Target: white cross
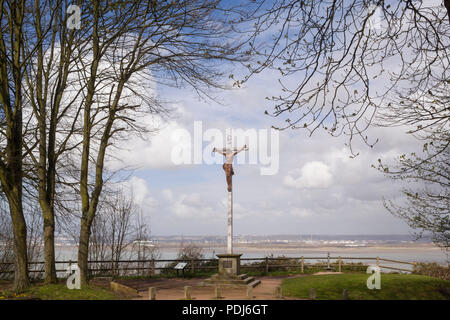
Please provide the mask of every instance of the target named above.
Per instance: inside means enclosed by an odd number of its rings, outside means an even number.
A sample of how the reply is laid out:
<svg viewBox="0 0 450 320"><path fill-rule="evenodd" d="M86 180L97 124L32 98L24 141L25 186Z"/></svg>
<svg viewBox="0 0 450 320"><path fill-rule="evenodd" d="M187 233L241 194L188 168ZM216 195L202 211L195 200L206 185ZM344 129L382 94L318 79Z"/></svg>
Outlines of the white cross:
<svg viewBox="0 0 450 320"><path fill-rule="evenodd" d="M220 149L213 148L213 152L217 152L226 157L225 162L223 167L226 172L227 181L228 187L228 222L227 245L227 253L232 255L233 251L232 247L233 229L233 222L232 224L233 216L233 211L232 188L232 176L234 173L232 167L232 163L235 155L236 155L243 150L247 151L248 149L247 145L244 145L241 149L232 148L232 140L231 129L227 129L226 138L226 148Z"/></svg>

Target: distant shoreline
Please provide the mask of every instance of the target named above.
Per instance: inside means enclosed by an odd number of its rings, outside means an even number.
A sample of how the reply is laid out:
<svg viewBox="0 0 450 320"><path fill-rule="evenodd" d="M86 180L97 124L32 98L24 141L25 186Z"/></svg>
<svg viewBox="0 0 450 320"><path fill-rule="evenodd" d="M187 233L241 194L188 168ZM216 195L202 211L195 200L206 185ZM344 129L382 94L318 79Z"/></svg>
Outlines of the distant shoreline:
<svg viewBox="0 0 450 320"><path fill-rule="evenodd" d="M234 253L239 253L243 254L242 258L263 258L267 256L306 257L321 257L326 258L328 251L332 257L379 257L403 261L436 262L442 264L448 264L448 258L444 252L438 247L431 243L404 243L386 244L372 243L357 247L351 246L337 245L333 246L327 245L305 245L305 243L273 244L246 244L238 243L234 245ZM182 243L179 242L163 243L156 243L156 246L149 248L155 248L161 259L176 259ZM218 254L226 252L226 245L222 243L192 243L185 241L183 245L194 244L200 247L205 258L213 258ZM70 259L76 259L77 253L77 245L72 245L61 244L56 246L57 255L59 260ZM130 246L126 251L132 253Z"/></svg>
<svg viewBox="0 0 450 320"><path fill-rule="evenodd" d="M327 245L306 245L302 243L282 244L241 244L240 243L232 245L236 251L251 252L276 252L280 254L285 253L306 252L311 253L318 252L323 253L337 251L343 251L351 253L355 253L363 251L375 253L378 252L419 252L423 251L432 252L442 252L441 248L431 243L378 244L372 244L352 246L338 245L333 246ZM193 244L205 250L210 251L214 250L218 252L226 250L226 245L217 243L211 244L185 242L184 245ZM156 247L161 251L177 251L181 248L181 243L175 242L173 243L155 243ZM77 245L57 244L56 246L61 249L67 249L72 250L77 249Z"/></svg>
<svg viewBox="0 0 450 320"><path fill-rule="evenodd" d="M281 251L298 251L298 250L311 252L318 251L324 252L336 250L353 250L357 251L366 250L374 251L381 250L403 250L407 251L414 250L430 250L441 251L441 249L432 243L425 243L383 244L371 244L354 246L336 245L306 245L303 243L281 244L243 244L237 243L232 246L237 249L256 251L280 250ZM204 249L222 249L226 248L226 244L202 244L192 243ZM179 249L181 245L180 243L158 243L158 247L161 249ZM188 242L184 243L188 245Z"/></svg>

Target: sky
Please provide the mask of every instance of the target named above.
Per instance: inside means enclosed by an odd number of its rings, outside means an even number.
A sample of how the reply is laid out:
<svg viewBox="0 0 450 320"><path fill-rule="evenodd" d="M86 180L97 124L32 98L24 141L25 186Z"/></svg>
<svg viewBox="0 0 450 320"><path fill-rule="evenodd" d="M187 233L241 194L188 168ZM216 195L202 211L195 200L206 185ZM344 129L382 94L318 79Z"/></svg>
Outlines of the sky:
<svg viewBox="0 0 450 320"><path fill-rule="evenodd" d="M268 140L272 162L276 160L276 141L278 140L278 171L263 175L261 169L267 167L259 159L256 164L247 157L234 164L233 189L234 211L234 235L295 234L406 234L412 232L403 221L391 215L383 206L383 199L400 199L402 185L385 176L372 167L379 159L392 164L396 157L419 148L418 142L404 133L405 128L371 128L369 136L380 141L372 148L356 141L354 150L360 154L352 159L350 149L345 145L347 137L334 138L324 131L317 130L311 137L303 130L288 130L278 131L279 139ZM219 163L208 164L202 159L203 164L175 164L171 153L183 146L189 145L189 141L175 139L184 130L190 132L192 146L194 142L194 122L201 123L203 135L209 129L215 129L225 134L226 128L240 129L270 130L272 125L280 125L282 120L265 115L264 111L273 105L264 98L277 93L276 76L272 71L267 71L253 78L242 87L215 93L219 102L201 100L191 88L174 89L156 88L158 95L164 98L170 97L171 117L167 119L154 118L140 119L152 127L157 126L159 130L143 139L136 137L123 143L113 155L122 162L113 161L108 163L108 168L116 169L123 165L135 168L124 184L133 190L134 202L139 205L147 219L152 235L226 235L227 225L227 195L225 175L221 165L223 156L218 156ZM224 143L204 141L201 147L206 148L205 155L209 155L212 146L223 147ZM261 150L260 139L257 144L249 142L249 153Z"/></svg>
<svg viewBox="0 0 450 320"><path fill-rule="evenodd" d="M421 150L421 143L406 133L405 127L371 127L368 131L369 141L379 140L372 149L357 139L353 144L353 152L360 154L354 158L348 146L348 136L333 137L320 128L310 137L307 131L287 129L280 131L267 141L268 151L263 142L272 126L283 126L285 115L276 119L265 114L265 110L272 110L274 105L265 98L281 94L278 71L266 70L252 78L241 87L212 93L217 101L201 99L191 87L179 88L154 87L155 92L172 110L170 118L154 116L143 117L139 121L159 130L142 139L138 137L122 142L119 149L113 151L114 160L107 163L107 169L117 169L124 166L134 168L125 184L133 192L134 202L141 207L153 235L227 235L227 193L225 175L221 165L223 156L211 157L212 147L223 147L226 140L204 141L212 133L224 134L227 128L253 130L259 134L257 141L241 141L234 146L239 148L246 142L250 150L241 153L233 166L234 235L294 234L406 234L414 232L403 221L390 214L383 206L383 200L402 201L402 182L393 180L376 170L379 159L391 166L400 155ZM301 82L303 74L297 73L284 80L284 84L293 86ZM371 93L385 87L385 79L371 80ZM394 58L385 62L384 67L394 72L400 66ZM200 150L200 159L192 154L185 159L186 151ZM239 76L240 70L231 70L233 74ZM268 159L273 167L268 170ZM230 88L234 80L230 78Z"/></svg>

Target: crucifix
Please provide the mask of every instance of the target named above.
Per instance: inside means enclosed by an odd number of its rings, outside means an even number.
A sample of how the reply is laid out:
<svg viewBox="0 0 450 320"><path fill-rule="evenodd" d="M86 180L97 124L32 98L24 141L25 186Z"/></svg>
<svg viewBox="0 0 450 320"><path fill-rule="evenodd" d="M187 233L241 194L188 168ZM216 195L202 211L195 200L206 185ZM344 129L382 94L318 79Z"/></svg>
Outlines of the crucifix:
<svg viewBox="0 0 450 320"><path fill-rule="evenodd" d="M241 149L232 148L232 140L231 129L227 129L226 138L226 148L219 149L215 148L211 151L217 152L225 156L225 163L223 164L223 168L226 174L227 187L228 193L228 222L227 245L227 254L233 254L232 243L233 232L232 225L232 215L233 211L232 192L232 175L234 175L232 164L235 155L236 155L243 150L247 151L248 149L247 145L244 145Z"/></svg>

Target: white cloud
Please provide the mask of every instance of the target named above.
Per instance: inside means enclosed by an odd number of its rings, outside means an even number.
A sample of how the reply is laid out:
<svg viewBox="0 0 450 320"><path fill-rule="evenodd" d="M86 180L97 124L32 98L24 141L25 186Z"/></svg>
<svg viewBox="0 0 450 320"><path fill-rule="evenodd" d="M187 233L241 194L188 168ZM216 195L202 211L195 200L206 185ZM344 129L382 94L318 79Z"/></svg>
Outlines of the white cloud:
<svg viewBox="0 0 450 320"><path fill-rule="evenodd" d="M308 210L304 208L293 208L290 210L290 214L296 217L307 217L312 215L313 214L311 210Z"/></svg>
<svg viewBox="0 0 450 320"><path fill-rule="evenodd" d="M295 169L289 172L289 174L285 176L284 180L284 184L287 186L297 188L303 188L322 189L327 188L331 186L333 182L333 176L330 170L329 166L322 162L318 161L312 161L307 163L300 169Z"/></svg>
<svg viewBox="0 0 450 320"><path fill-rule="evenodd" d="M233 179L234 189L234 225L236 234L313 233L407 233L409 228L400 220L390 215L382 206L382 197L396 196L401 188L369 165L377 163L378 158L391 161L406 150L415 150L417 143L400 128L376 128L371 130L371 137L381 139L372 149L360 143L355 143L355 151L361 154L355 158L350 158L351 152L344 144L349 137L334 138L322 131L318 131L310 137L303 131L280 131L280 173L273 176L261 176L257 167L248 164L236 165ZM273 118L264 117L262 110L266 109L264 98L267 81L254 89L249 82L245 92L231 91L225 107L199 101L188 90L176 94L183 99L178 117L173 119L150 140L139 144L135 141L127 142L126 164L140 164L142 169L159 169L147 171L145 175L152 183L148 185L151 195L158 199L157 207L152 210L152 231L156 234L205 234L226 235L227 211L225 179L221 168L205 165L179 166L179 170L166 170L174 167L170 160L170 131L182 128L191 132L194 121L203 121L203 128L266 128L273 124Z"/></svg>
<svg viewBox="0 0 450 320"><path fill-rule="evenodd" d="M210 202L203 194L197 193L184 194L184 193L173 195L170 190L169 193L166 190L166 195L170 194L171 198L171 203L168 209L179 218L183 218L195 220L216 219L220 210L217 210L217 206Z"/></svg>
<svg viewBox="0 0 450 320"><path fill-rule="evenodd" d="M162 195L165 200L169 201L173 201L174 198L173 193L170 189L165 189L163 190L162 191Z"/></svg>
<svg viewBox="0 0 450 320"><path fill-rule="evenodd" d="M150 192L148 188L147 183L144 179L136 177L137 176L132 176L130 179L121 183L124 192L128 193L130 197L132 197L134 203L142 207L149 208L153 208L157 206L158 201L154 198L150 196Z"/></svg>
<svg viewBox="0 0 450 320"><path fill-rule="evenodd" d="M113 170L125 167L123 166L141 169L169 169L177 166L172 160L172 151L179 143L173 139L173 133L184 128L183 124L175 120L165 121L159 117L148 115L139 120L151 131L143 136L131 136L127 139L120 142L118 149L114 153L114 159L108 163L108 167ZM178 115L185 115L187 111L180 105L174 105L174 113Z"/></svg>

